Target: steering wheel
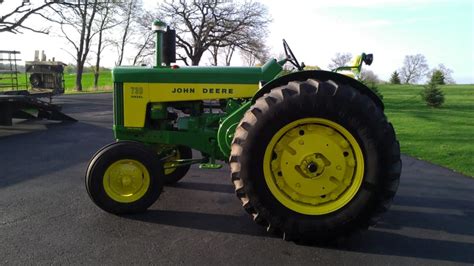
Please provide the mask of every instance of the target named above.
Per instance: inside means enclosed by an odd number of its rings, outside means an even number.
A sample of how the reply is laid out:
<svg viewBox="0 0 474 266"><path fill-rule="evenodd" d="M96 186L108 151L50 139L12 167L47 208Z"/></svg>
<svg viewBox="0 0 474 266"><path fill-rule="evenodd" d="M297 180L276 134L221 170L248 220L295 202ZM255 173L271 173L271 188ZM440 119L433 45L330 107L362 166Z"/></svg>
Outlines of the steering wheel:
<svg viewBox="0 0 474 266"><path fill-rule="evenodd" d="M294 66L300 71L303 70L303 66L301 66L296 58L293 53L291 49L285 39L283 39L283 45L284 49L288 62L289 62Z"/></svg>

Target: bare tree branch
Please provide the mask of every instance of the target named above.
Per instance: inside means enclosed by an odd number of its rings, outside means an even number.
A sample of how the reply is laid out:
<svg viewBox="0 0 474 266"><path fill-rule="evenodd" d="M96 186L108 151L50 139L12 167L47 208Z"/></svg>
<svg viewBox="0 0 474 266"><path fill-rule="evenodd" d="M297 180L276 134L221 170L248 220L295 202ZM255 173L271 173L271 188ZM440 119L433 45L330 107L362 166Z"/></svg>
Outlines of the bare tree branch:
<svg viewBox="0 0 474 266"><path fill-rule="evenodd" d="M123 26L122 31L120 36L120 40L115 42L116 47L118 52L118 58L116 64L120 66L123 62L126 45L131 37L131 32L133 25L132 26L134 16L137 16L141 8L141 3L137 0L128 0L130 1L124 3L124 4L120 5L122 21L121 23Z"/></svg>
<svg viewBox="0 0 474 266"><path fill-rule="evenodd" d="M180 0L163 3L159 9L159 16L170 23L177 30L177 47L182 49L182 51L190 60L192 65L198 65L203 55L206 51L210 51L213 55L215 65L219 48L233 46L242 50L252 51L255 46L248 44L254 42L258 39L264 38L267 34L267 27L270 21L268 17L266 8L261 4L257 2L247 1L243 2L223 1L190 1ZM225 61L229 62L233 54L233 50L229 55L230 59Z"/></svg>
<svg viewBox="0 0 474 266"><path fill-rule="evenodd" d="M94 70L94 88L96 89L98 88L100 73L101 56L104 49L107 45L108 42L104 43L104 34L109 30L120 24L114 19L113 14L117 6L113 1L105 1L101 6L98 13L99 15L98 20L96 24L97 29L92 35L93 38L97 33L98 35L97 46L97 50L95 51L96 57L95 64L93 68Z"/></svg>
<svg viewBox="0 0 474 266"><path fill-rule="evenodd" d="M46 34L49 33L47 29L37 29L24 25L25 21L30 17L37 14L40 14L41 11L47 7L54 5L58 1L49 1L45 0L44 3L36 7L32 7L32 5L27 2L22 1L18 6L4 15L0 15L0 32L8 32L16 34L17 33L22 33L21 29L32 31L38 33L42 33Z"/></svg>
<svg viewBox="0 0 474 266"><path fill-rule="evenodd" d="M350 61L352 58L352 54L348 53L336 53L334 57L332 59L331 57L331 62L328 66L329 69L335 69L339 67L346 66L347 66Z"/></svg>

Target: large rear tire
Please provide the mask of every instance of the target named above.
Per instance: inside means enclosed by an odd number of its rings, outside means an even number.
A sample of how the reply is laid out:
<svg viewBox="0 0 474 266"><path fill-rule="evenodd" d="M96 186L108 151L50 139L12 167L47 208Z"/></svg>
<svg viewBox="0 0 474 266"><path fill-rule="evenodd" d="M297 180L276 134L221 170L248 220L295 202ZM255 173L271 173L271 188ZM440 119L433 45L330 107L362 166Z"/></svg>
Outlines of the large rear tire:
<svg viewBox="0 0 474 266"><path fill-rule="evenodd" d="M401 168L399 146L393 129L383 113L368 96L361 94L354 88L331 81L320 81L309 79L302 82L291 82L286 85L273 89L258 100L246 113L238 126L234 137L230 159L233 183L244 208L258 224L265 225L269 231L282 232L285 239L297 241L324 243L338 239L374 224L389 207L398 187Z"/></svg>
<svg viewBox="0 0 474 266"><path fill-rule="evenodd" d="M91 160L88 167L85 180L86 188L90 197L97 206L108 212L116 214L136 213L145 211L149 207L157 200L162 190L164 180L163 167L157 155L145 145L136 142L124 141L120 141L108 145L104 147L95 154Z"/></svg>

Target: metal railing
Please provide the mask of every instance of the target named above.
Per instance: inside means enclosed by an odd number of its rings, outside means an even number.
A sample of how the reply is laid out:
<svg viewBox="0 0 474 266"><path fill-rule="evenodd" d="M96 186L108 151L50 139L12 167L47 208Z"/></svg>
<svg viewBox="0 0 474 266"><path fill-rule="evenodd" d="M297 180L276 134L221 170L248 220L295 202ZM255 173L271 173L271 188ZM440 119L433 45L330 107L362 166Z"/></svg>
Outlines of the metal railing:
<svg viewBox="0 0 474 266"><path fill-rule="evenodd" d="M21 88L26 87L27 82L22 83L19 78L21 72L19 71L17 62L22 60L16 57L21 53L18 51L12 51L0 50L0 91L19 90L21 86Z"/></svg>

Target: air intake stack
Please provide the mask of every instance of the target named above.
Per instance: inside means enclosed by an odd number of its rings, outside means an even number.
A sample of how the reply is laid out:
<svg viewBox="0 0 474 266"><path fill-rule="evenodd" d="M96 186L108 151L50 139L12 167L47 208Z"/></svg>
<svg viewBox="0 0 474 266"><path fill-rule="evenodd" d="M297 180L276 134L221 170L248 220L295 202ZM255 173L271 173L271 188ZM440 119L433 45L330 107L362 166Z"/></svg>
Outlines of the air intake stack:
<svg viewBox="0 0 474 266"><path fill-rule="evenodd" d="M155 56L155 67L163 67L163 62L166 66L170 66L171 63L176 62L176 34L175 30L173 30L163 22L159 20L155 20L153 24L153 29L156 33Z"/></svg>
<svg viewBox="0 0 474 266"><path fill-rule="evenodd" d="M163 22L159 20L155 20L152 27L154 32L156 33L155 52L155 67L161 67L162 65L163 49L163 36L166 31L167 27L166 23Z"/></svg>

